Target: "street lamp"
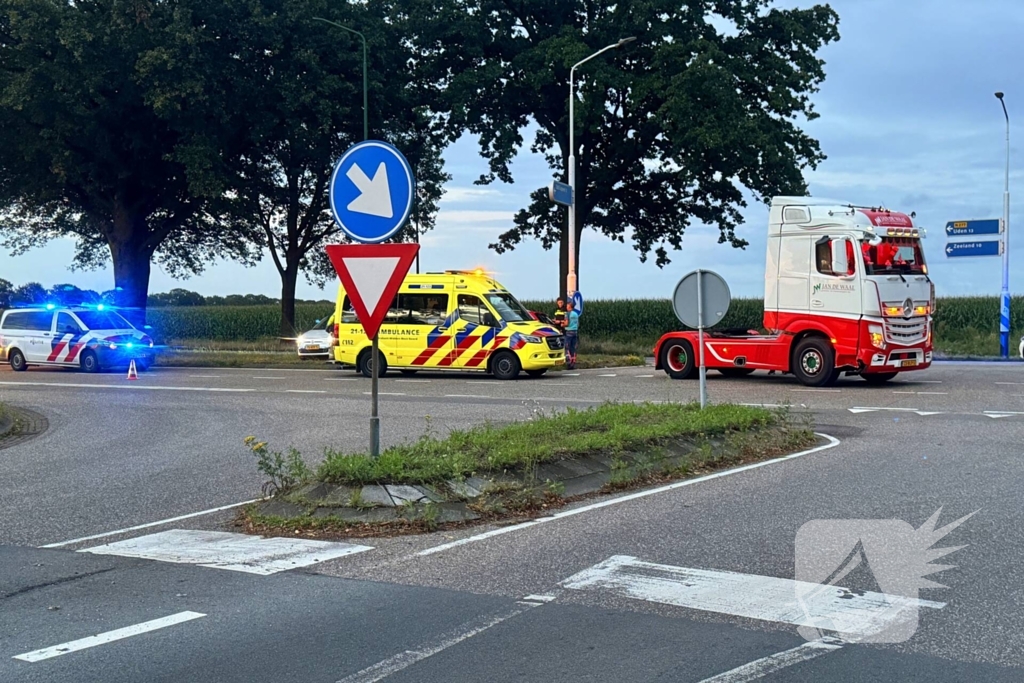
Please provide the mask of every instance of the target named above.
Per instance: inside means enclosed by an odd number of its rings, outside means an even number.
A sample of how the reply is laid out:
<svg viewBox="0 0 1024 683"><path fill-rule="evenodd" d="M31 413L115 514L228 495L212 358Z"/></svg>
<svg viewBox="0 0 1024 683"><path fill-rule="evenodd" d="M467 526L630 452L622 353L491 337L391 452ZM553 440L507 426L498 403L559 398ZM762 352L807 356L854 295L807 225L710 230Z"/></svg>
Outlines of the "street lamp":
<svg viewBox="0 0 1024 683"><path fill-rule="evenodd" d="M1010 335L1010 305L1011 301L1009 287L1009 215L1010 201L1009 184L1010 162L1010 123L1003 92L996 92L995 96L1000 100L1006 121L1006 161L1003 210L1003 271L1001 295L1000 330L1000 343L1001 355L1004 359L1009 357Z"/></svg>
<svg viewBox="0 0 1024 683"><path fill-rule="evenodd" d="M341 25L332 21L318 17L314 17L313 20L325 23L352 34L354 34L360 38L362 42L362 54L363 62L362 66L363 76L363 118L364 140L369 140L368 127L368 100L367 53L367 42L365 36L360 32Z"/></svg>
<svg viewBox="0 0 1024 683"><path fill-rule="evenodd" d="M577 284L576 263L576 247L575 222L577 197L575 183L575 168L576 164L574 134L574 103L575 99L574 82L574 73L576 68L593 59L607 51L621 47L635 40L635 37L628 37L605 47L573 65L570 71L569 98L569 109L570 127L569 142L570 152L568 164L568 180L572 191L571 200L568 209L568 220L569 224L568 237L568 255L567 296L571 298L576 291Z"/></svg>

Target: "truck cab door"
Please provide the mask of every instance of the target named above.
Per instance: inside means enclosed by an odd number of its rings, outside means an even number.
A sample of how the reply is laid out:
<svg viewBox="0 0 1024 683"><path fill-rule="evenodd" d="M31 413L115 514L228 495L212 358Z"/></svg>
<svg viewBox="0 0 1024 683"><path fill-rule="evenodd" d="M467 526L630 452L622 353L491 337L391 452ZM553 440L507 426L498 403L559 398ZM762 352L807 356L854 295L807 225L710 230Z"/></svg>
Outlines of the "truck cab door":
<svg viewBox="0 0 1024 683"><path fill-rule="evenodd" d="M863 267L860 249L850 237L833 237L820 238L815 244L815 268L812 272L810 307L812 313L819 312L825 315L833 315L839 318L860 319L862 302L860 278Z"/></svg>

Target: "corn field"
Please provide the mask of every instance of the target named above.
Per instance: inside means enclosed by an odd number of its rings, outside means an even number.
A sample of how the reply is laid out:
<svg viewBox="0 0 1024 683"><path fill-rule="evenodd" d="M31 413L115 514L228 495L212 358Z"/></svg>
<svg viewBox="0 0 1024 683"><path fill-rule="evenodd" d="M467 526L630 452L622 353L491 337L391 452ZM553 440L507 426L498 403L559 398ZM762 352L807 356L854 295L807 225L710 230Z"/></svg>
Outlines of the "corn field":
<svg viewBox="0 0 1024 683"><path fill-rule="evenodd" d="M252 306L206 306L149 308L147 319L162 340L201 339L220 341L251 341L278 336L280 309L275 305ZM649 339L682 327L674 315L669 300L640 299L636 300L595 300L586 303L580 331L588 337L626 340L640 338ZM958 338L965 335L998 333L999 300L995 297L948 297L937 300L935 316L937 338ZM756 329L761 326L763 310L761 299L738 299L733 301L727 316L716 328ZM295 312L298 331L309 330L317 320L330 316L334 307L324 304L298 304ZM1012 328L1015 335L1024 332L1024 297L1014 297ZM554 310L553 302L526 301L525 305L530 309L550 313Z"/></svg>

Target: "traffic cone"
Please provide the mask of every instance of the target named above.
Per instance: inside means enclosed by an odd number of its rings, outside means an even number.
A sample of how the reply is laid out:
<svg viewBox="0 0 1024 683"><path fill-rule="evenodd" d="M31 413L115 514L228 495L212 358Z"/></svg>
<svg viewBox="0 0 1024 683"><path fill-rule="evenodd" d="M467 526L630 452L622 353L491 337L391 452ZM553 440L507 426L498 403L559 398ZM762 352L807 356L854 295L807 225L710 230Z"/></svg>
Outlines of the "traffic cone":
<svg viewBox="0 0 1024 683"><path fill-rule="evenodd" d="M135 362L134 360L131 360L127 378L129 380L138 380L138 375Z"/></svg>

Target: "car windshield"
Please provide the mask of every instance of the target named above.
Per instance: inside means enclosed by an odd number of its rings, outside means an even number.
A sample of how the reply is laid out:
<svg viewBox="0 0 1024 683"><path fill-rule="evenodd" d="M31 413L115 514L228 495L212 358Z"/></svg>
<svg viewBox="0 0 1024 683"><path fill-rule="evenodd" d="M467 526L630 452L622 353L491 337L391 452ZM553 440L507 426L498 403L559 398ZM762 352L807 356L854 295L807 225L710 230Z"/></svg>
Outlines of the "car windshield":
<svg viewBox="0 0 1024 683"><path fill-rule="evenodd" d="M533 319L528 310L509 293L489 293L485 295L488 302L505 322L513 322L532 321Z"/></svg>
<svg viewBox="0 0 1024 683"><path fill-rule="evenodd" d="M102 330L133 329L133 326L125 319L115 312L107 311L75 311L75 314L89 330Z"/></svg>
<svg viewBox="0 0 1024 683"><path fill-rule="evenodd" d="M920 274L927 274L927 268L920 240L911 238L885 237L876 247L867 242L862 242L861 247L867 274L893 274L897 273Z"/></svg>

